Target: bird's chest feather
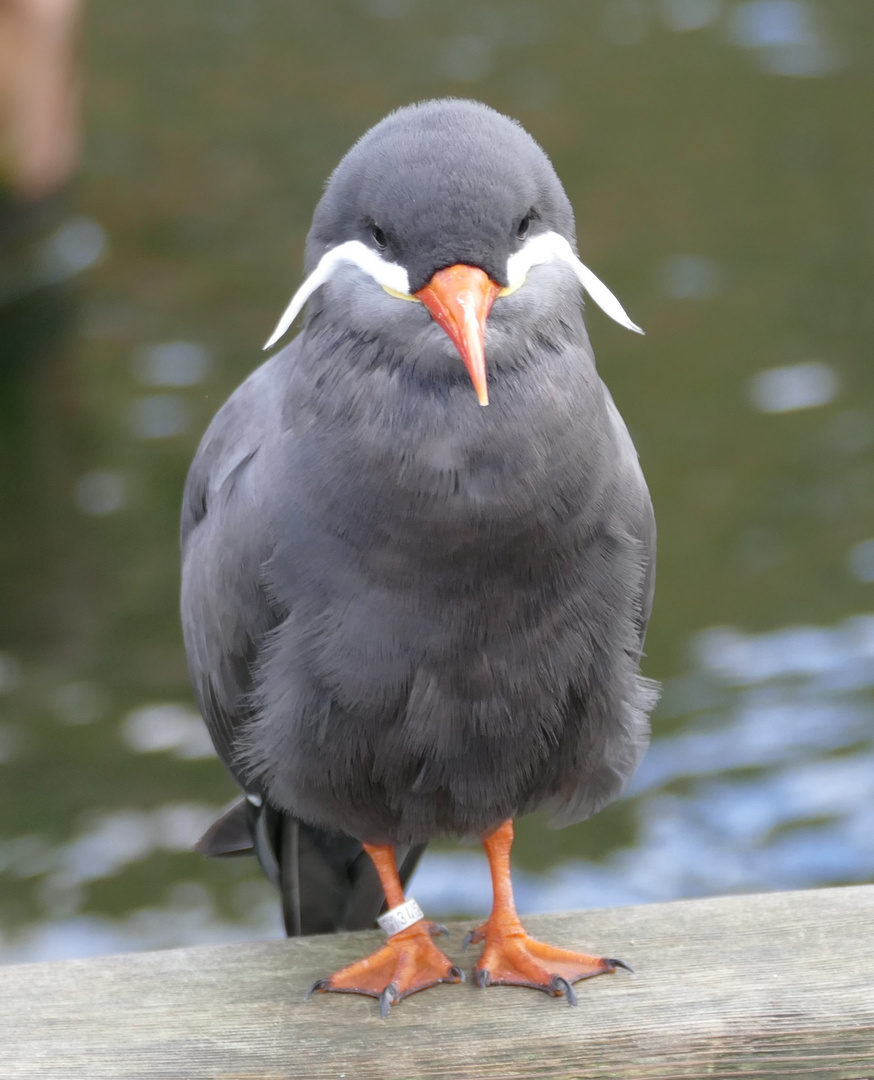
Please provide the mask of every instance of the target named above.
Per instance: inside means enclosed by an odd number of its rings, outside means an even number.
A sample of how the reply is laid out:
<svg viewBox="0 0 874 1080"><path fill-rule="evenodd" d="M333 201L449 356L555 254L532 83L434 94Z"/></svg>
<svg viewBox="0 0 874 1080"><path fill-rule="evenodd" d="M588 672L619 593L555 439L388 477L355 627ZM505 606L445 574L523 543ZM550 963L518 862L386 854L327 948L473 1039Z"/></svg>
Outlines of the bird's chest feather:
<svg viewBox="0 0 874 1080"><path fill-rule="evenodd" d="M601 388L595 373L582 368L562 375L572 383L557 393L548 378L507 377L495 391L489 408L481 408L462 379L437 391L412 387L378 369L365 380L366 394L352 377L342 385L344 397L331 385L331 413L321 411L322 396L296 403L293 431L288 443L288 475L294 477L293 505L286 505L287 514L301 515L358 549L386 547L424 562L443 557L454 561L465 548L473 545L486 562L502 544L535 545L597 499L605 474L605 431L596 405Z"/></svg>
<svg viewBox="0 0 874 1080"><path fill-rule="evenodd" d="M296 559L301 568L328 578L335 571L355 573L377 590L385 586L398 591L453 590L461 594L505 580L510 564L523 562L527 578L540 567L548 577L552 558L562 558L574 531L568 525L582 520L598 497L603 477L601 442L573 416L549 402L520 402L510 393L483 410L464 386L453 394L410 401L402 394L386 394L384 408L364 413L352 403L329 422L310 422L289 439L287 475L294 478L277 520L278 542L304 545ZM312 543L318 538L332 548L331 566L313 556Z"/></svg>
<svg viewBox="0 0 874 1080"><path fill-rule="evenodd" d="M539 425L536 408L522 425L496 394L494 404L440 424L439 410L418 410L416 426L404 427L402 412L364 422L299 424L288 440L285 475L291 479L273 513L274 556L265 570L269 590L288 614L262 654L259 671L256 759L271 761L271 797L304 818L350 830L354 816L370 821L364 836L405 836L486 828L498 806L505 817L539 801L557 783L569 727L580 723L572 688L597 661L599 641L614 636L612 582L638 573L618 555L603 527L603 444L592 426L583 431L569 423ZM337 791L350 817L339 817Z"/></svg>
<svg viewBox="0 0 874 1080"><path fill-rule="evenodd" d="M584 436L570 425L549 428L517 424L512 411L495 404L488 415L474 403L460 420L435 407L430 416L419 408L417 426L406 430L395 414L388 423L359 423L322 430L312 427L289 448L295 459L288 470L299 482L275 521L276 551L270 568L271 588L289 612L284 633L317 679L342 707L359 716L402 710L414 727L440 700L453 713L465 702L494 702L497 716L514 703L530 709L547 672L572 667L581 649L580 624L585 621L582 551L591 545L598 524L599 464Z"/></svg>

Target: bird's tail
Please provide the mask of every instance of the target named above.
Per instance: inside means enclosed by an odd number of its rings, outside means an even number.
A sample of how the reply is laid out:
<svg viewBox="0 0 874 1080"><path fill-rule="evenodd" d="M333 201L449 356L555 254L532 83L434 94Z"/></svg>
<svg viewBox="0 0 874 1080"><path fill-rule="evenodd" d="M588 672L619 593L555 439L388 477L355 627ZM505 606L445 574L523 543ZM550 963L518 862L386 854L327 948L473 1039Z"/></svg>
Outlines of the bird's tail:
<svg viewBox="0 0 874 1080"><path fill-rule="evenodd" d="M256 853L264 870L280 889L286 935L293 936L372 928L376 918L385 906L385 897L374 866L358 840L347 836L334 834L304 823L264 803L257 806L243 796L227 807L194 846L199 852L216 858ZM397 850L398 870L405 887L425 848L425 844Z"/></svg>

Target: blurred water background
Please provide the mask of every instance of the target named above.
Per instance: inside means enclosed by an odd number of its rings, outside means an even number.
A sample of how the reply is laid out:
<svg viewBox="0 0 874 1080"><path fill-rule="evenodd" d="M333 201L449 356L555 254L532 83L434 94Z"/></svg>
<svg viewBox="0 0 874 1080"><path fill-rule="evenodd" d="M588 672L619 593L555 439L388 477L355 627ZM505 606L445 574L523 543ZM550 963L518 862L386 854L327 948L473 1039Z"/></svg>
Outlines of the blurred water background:
<svg viewBox="0 0 874 1080"><path fill-rule="evenodd" d="M861 0L444 0L342 0L328 5L269 0L90 0L84 22L85 130L83 159L76 184L19 236L4 235L0 261L0 959L7 962L280 934L277 900L252 860L204 861L188 848L234 789L214 757L189 692L177 615L177 515L186 468L210 416L260 358L260 347L300 279L303 240L325 177L354 139L394 106L442 94L477 97L519 118L549 152L577 211L581 254L648 332L639 340L591 308L588 321L600 368L633 432L654 497L660 531L659 579L645 672L665 681L651 750L626 797L586 824L555 832L535 817L519 824L516 857L521 910L553 910L732 892L864 882L874 879L874 164L874 6ZM490 893L482 852L446 842L427 854L411 889L432 917L485 913Z"/></svg>

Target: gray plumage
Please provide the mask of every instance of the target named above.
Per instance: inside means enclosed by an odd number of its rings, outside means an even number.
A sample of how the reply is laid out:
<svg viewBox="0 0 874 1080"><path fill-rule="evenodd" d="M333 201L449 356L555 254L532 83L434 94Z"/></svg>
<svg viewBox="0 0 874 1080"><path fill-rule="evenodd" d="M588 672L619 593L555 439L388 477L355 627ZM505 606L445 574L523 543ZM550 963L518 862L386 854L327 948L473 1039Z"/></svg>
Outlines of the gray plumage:
<svg viewBox="0 0 874 1080"><path fill-rule="evenodd" d="M184 496L182 618L194 690L220 757L244 789L314 838L353 839L340 863L353 864L361 841L397 844L414 855L429 839L446 834L477 835L512 817L546 806L561 824L586 818L614 797L633 772L645 745L656 686L637 673L654 584L655 527L649 496L628 432L595 369L575 277L564 263L534 265L523 287L494 303L485 336L491 404L480 408L457 350L423 305L393 298L355 265L342 265L310 299L300 335L248 378L216 415L192 464ZM307 247L308 271L329 248L354 238L373 246L374 226L386 243L381 257L407 267L412 291L423 286L437 269L460 262L479 266L501 285L527 216L531 234L552 229L575 244L572 210L550 162L522 127L476 102L440 101L398 111L366 134L339 165L317 209ZM262 845L262 862L281 858L281 844ZM366 923L378 911L381 893L360 917ZM305 866L292 887L306 891Z"/></svg>

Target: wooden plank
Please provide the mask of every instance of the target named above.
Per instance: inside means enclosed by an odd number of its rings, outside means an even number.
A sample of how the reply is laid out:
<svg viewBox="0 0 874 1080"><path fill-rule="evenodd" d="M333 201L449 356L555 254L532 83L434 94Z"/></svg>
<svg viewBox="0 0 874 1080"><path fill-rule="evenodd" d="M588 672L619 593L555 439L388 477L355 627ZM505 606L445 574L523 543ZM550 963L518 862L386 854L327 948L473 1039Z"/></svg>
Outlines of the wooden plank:
<svg viewBox="0 0 874 1080"><path fill-rule="evenodd" d="M400 1080L549 1078L553 1080L761 1077L874 1080L874 886L721 898L528 918L533 934L555 943L623 957L636 970L578 984L579 1007L521 988L478 989L472 984L440 986L405 1000L382 1022L374 999L320 994L304 1004L303 991L318 977L362 954L381 939L377 932L236 946L209 947L0 968L0 1076L5 1080L96 1080L206 1078L213 1080ZM474 959L459 948L469 924L454 924L446 952L469 972Z"/></svg>

